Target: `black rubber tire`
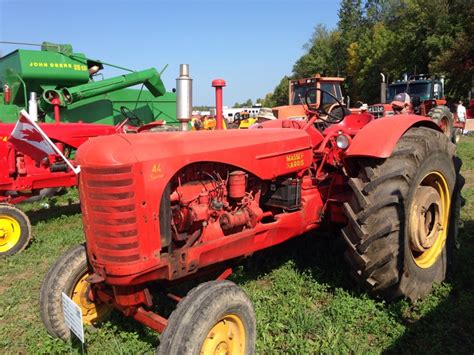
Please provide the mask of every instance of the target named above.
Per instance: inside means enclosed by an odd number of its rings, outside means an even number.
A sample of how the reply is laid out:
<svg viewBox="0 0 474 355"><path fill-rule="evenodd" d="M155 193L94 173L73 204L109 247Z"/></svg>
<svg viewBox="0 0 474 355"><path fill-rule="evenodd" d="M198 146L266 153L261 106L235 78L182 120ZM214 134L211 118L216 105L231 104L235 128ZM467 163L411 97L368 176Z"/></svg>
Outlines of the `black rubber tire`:
<svg viewBox="0 0 474 355"><path fill-rule="evenodd" d="M28 203L37 202L43 199L53 197L57 195L59 195L66 192L66 188L62 187L58 187L60 188L47 188L41 189L37 195L31 197L21 202L24 203Z"/></svg>
<svg viewBox="0 0 474 355"><path fill-rule="evenodd" d="M443 119L447 121L447 125L444 133L451 141L454 128L453 127L454 120L453 115L447 106L441 105L440 105L433 108L429 111L428 115L436 124L440 125Z"/></svg>
<svg viewBox="0 0 474 355"><path fill-rule="evenodd" d="M89 270L87 260L85 245L79 245L69 250L64 254L52 265L44 278L40 292L40 298L39 302L41 319L49 334L67 341L70 337L70 331L64 321L62 306L62 292L70 296L75 286L81 277Z"/></svg>
<svg viewBox="0 0 474 355"><path fill-rule="evenodd" d="M453 130L452 137L451 141L455 144L457 145L459 142L462 136L462 129L460 128L454 128Z"/></svg>
<svg viewBox="0 0 474 355"><path fill-rule="evenodd" d="M201 284L189 292L185 298L179 302L175 311L171 314L166 327L160 338L160 344L157 350L158 354L167 355L190 354L199 354L208 333L219 319L228 314L236 314L243 323L245 334L245 354L253 354L255 349L256 329L256 317L251 302L243 291L236 285L229 281L211 281Z"/></svg>
<svg viewBox="0 0 474 355"><path fill-rule="evenodd" d="M353 196L350 202L343 205L349 224L341 231L347 246L345 256L356 280L374 295L389 299L404 297L414 300L425 296L431 291L433 282L440 282L445 279L447 264L447 246L451 245L453 236L448 233L447 240L440 254L432 266L425 268L419 267L413 259L408 234L409 207L414 197L414 192L426 174L435 171L441 174L446 181L449 193L453 197L451 207L457 202L453 192L456 182L456 175L453 159L455 147L442 133L425 127L409 129L400 139L390 157L386 159L357 159L352 162L358 172L348 182L353 191ZM458 222L451 219L450 224Z"/></svg>
<svg viewBox="0 0 474 355"><path fill-rule="evenodd" d="M461 209L465 204L465 200L461 194L462 189L465 183L465 179L460 173L462 165L461 159L455 156L453 160L456 173L456 183L454 188L452 200L453 200L451 213L450 220L449 232L452 237L447 241L451 243L448 247L448 253L452 254L453 250L460 247L459 234L459 228L462 223L461 218ZM448 255L448 261L452 261L452 255ZM452 263L448 263L448 267L450 267Z"/></svg>
<svg viewBox="0 0 474 355"><path fill-rule="evenodd" d="M0 204L0 219L2 215L6 217L14 219L19 224L20 230L20 236L18 241L11 247L7 250L0 253L0 257L9 256L14 254L20 252L26 248L30 242L32 237L32 230L30 221L27 215L22 211L16 207L12 205L6 204Z"/></svg>

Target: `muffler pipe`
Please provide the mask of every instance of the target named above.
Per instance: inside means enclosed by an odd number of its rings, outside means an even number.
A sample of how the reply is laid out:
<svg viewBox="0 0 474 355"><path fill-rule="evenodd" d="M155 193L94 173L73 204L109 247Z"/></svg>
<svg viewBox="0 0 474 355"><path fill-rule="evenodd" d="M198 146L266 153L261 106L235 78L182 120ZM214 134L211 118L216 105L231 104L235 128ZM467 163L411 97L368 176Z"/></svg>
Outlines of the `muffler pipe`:
<svg viewBox="0 0 474 355"><path fill-rule="evenodd" d="M382 73L379 74L382 76L382 80L380 89L380 93L381 103L384 104L386 103L387 88L387 84L385 79L385 75Z"/></svg>
<svg viewBox="0 0 474 355"><path fill-rule="evenodd" d="M184 131L188 131L188 124L192 117L192 79L189 75L189 64L180 64L180 76L176 80L176 89L177 95L176 99L177 111L177 118L180 123L180 130Z"/></svg>

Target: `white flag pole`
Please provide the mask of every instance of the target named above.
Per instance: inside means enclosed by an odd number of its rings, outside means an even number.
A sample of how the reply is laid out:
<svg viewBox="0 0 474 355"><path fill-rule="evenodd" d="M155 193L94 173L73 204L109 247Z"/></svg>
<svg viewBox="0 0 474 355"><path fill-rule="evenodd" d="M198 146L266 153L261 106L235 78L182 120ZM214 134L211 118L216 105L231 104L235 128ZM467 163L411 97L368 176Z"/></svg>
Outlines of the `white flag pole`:
<svg viewBox="0 0 474 355"><path fill-rule="evenodd" d="M77 174L81 171L80 166L74 167L73 165L64 155L59 149L50 139L41 129L36 122L32 120L28 113L24 110L25 109L21 110L21 115L22 115L38 130L41 135L52 147L57 154L62 158L75 174Z"/></svg>

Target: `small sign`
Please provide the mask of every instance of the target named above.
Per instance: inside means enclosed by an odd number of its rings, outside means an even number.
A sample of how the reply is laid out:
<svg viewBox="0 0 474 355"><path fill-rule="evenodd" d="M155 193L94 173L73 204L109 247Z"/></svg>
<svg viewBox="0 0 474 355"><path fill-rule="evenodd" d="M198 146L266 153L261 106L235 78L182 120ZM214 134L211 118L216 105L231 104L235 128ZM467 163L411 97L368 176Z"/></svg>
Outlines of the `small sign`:
<svg viewBox="0 0 474 355"><path fill-rule="evenodd" d="M82 312L80 307L69 297L64 293L62 293L62 299L64 319L66 324L70 329L81 341L83 343L85 342L84 338L84 334L82 318Z"/></svg>

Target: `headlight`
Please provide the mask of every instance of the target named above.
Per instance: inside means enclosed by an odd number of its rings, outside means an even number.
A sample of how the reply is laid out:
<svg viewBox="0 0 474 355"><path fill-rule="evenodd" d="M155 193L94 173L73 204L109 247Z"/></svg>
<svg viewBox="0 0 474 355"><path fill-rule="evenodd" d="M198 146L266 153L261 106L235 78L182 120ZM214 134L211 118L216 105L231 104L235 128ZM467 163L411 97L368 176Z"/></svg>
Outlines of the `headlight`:
<svg viewBox="0 0 474 355"><path fill-rule="evenodd" d="M336 144L340 149L344 150L348 148L350 142L348 137L347 136L343 134L339 134L337 138L336 139Z"/></svg>

